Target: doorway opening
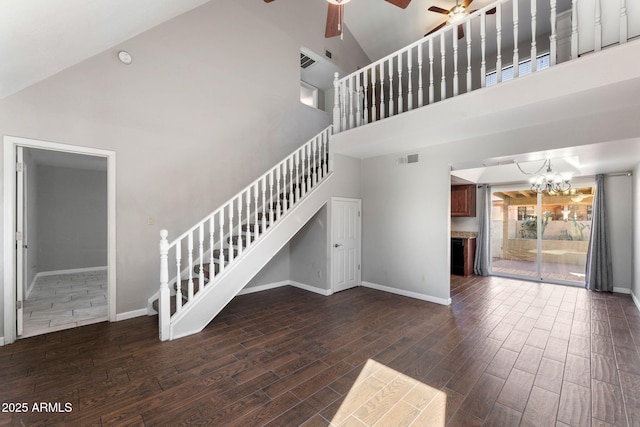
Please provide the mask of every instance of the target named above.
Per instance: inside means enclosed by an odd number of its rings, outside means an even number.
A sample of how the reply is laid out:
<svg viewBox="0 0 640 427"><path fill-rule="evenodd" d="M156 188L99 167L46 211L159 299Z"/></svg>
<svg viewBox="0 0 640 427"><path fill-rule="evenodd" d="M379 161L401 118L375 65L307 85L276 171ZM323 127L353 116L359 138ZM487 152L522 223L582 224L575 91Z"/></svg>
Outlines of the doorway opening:
<svg viewBox="0 0 640 427"><path fill-rule="evenodd" d="M16 339L107 320L115 321L115 153L103 150L13 137L4 137L5 216L4 229L5 240L4 315L5 342L10 343Z"/></svg>
<svg viewBox="0 0 640 427"><path fill-rule="evenodd" d="M593 183L584 183L561 194L533 193L527 186L492 187L491 234L490 248L491 258L491 273L497 275L538 280L552 283L581 285L585 285L585 271L592 216L592 205L595 188Z"/></svg>

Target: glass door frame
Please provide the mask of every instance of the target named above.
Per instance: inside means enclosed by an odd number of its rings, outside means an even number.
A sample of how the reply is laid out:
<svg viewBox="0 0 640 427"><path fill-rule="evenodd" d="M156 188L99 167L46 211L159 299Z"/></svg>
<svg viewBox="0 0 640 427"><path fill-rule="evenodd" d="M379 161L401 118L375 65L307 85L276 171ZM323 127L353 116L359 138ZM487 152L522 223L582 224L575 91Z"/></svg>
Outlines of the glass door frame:
<svg viewBox="0 0 640 427"><path fill-rule="evenodd" d="M546 224L544 224L546 212L543 212L544 201L543 198L546 195L542 193L538 194L532 193L531 195L536 198L535 212L536 216L536 246L535 269L535 276L531 276L524 274L520 274L494 270L494 257L492 252L493 244L489 245L490 249L489 254L490 261L489 268L489 274L494 276L548 283L581 287L585 287L585 280L579 281L573 281L550 277L546 277L543 267L544 260L543 259L544 242L543 235ZM492 201L494 193L504 191L530 191L530 185L525 182L521 183L491 186L490 191ZM572 184L577 188L591 187L595 189L595 182L591 180L578 180ZM493 214L489 224L489 231L487 234L492 240L493 232ZM502 240L502 246L504 251L505 242Z"/></svg>

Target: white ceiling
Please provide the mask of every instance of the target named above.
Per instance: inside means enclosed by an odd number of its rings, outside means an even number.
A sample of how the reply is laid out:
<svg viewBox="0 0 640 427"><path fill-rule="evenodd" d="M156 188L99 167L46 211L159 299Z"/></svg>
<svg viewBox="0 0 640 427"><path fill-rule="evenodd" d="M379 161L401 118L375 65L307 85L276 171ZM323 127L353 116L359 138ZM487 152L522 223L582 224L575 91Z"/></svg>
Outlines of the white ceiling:
<svg viewBox="0 0 640 427"><path fill-rule="evenodd" d="M0 0L0 77L0 99L10 95L73 65L110 48L159 24L209 1L204 0Z"/></svg>

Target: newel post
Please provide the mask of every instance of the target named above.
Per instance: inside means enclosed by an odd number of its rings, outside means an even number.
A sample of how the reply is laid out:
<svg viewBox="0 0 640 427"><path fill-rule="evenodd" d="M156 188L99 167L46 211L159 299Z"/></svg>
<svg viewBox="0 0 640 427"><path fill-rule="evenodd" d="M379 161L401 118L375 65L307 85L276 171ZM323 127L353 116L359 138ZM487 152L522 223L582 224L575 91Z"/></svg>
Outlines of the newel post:
<svg viewBox="0 0 640 427"><path fill-rule="evenodd" d="M337 71L334 75L334 80L333 84L334 88L334 99L333 118L333 122L334 132L336 133L340 132L341 115L340 108L340 93L339 74Z"/></svg>
<svg viewBox="0 0 640 427"><path fill-rule="evenodd" d="M168 232L165 228L159 232L161 237L160 244L160 280L159 303L159 337L161 341L169 340L170 314L170 292L168 284L168 279L169 275L168 268L168 258L169 244L167 240Z"/></svg>

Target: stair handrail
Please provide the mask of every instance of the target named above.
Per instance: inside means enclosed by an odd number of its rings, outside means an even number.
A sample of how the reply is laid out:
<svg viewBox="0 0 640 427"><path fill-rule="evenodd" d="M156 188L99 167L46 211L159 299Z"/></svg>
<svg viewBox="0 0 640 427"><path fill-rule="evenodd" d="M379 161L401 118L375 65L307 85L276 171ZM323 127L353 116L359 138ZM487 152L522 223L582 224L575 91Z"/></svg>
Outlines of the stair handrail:
<svg viewBox="0 0 640 427"><path fill-rule="evenodd" d="M186 247L187 268L188 276L186 304L195 300L195 288L197 283L198 291L207 286L231 263L242 256L247 249L272 226L291 210L296 203L307 194L332 171L331 157L329 153L329 139L333 132L333 124L329 126L287 156L219 207L169 243L167 229L160 230L160 286L158 303L160 340L170 339L171 311L171 291L168 284L175 282L177 288L175 294L176 314L183 309L183 299L181 285L183 270L181 264L184 248ZM169 254L172 249L175 253L175 278L171 280ZM205 285L205 254L209 254L209 278ZM219 272L215 268L214 253L216 249L220 249ZM229 240L229 257L225 260L224 249L224 238ZM253 226L256 230L255 237L248 222L255 219ZM242 234L242 227L245 220L247 227L246 234ZM234 246L234 237L239 251L236 257ZM198 250L197 264L194 260L194 249ZM205 231L208 231L209 239L205 242ZM194 278L194 267L199 268ZM240 235L234 236L234 231Z"/></svg>

